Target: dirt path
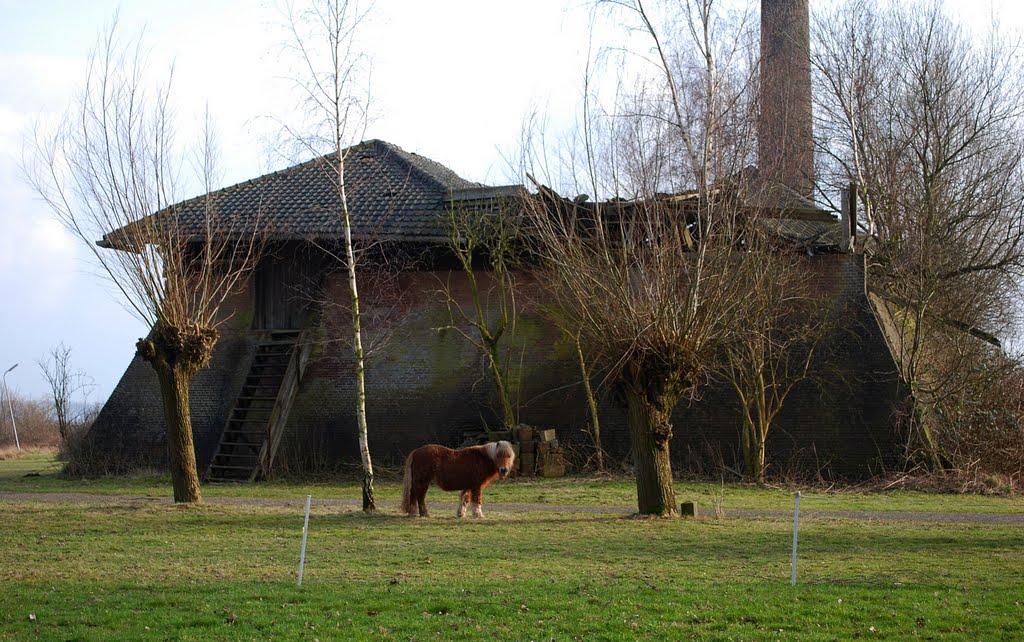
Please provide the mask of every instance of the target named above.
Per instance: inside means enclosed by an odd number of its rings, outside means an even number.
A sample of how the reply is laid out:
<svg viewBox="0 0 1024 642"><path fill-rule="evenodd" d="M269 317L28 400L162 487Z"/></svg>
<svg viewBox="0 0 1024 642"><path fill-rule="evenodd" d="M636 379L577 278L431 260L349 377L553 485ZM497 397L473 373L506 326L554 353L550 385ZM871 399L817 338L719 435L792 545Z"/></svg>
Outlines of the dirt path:
<svg viewBox="0 0 1024 642"><path fill-rule="evenodd" d="M1000 524L1024 524L1024 513L976 513L960 512L950 513L895 511L836 511L802 510L800 518L835 518L855 520L888 520L951 523ZM0 502L28 501L43 502L146 503L171 504L171 499L167 497L146 497L68 493L18 493L0 492ZM566 506L518 503L487 503L484 508L492 511L573 513L627 515L636 511L630 507ZM304 499L246 498L209 497L204 500L207 504L222 505L287 506L304 507ZM722 511L722 516L728 518L787 518L793 516L791 511L730 509ZM315 499L311 505L318 507L337 507L357 509L361 506L360 500L336 499ZM382 509L397 511L397 502L383 501L377 504ZM438 512L447 510L448 503L436 502ZM699 514L706 516L714 514L706 510Z"/></svg>

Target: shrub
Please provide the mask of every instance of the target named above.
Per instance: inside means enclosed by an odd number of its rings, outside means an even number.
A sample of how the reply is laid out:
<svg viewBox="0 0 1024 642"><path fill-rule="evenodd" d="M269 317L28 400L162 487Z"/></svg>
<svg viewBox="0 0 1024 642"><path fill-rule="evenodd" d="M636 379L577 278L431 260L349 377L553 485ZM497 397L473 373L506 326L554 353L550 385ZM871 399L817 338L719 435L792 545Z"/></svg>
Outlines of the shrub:
<svg viewBox="0 0 1024 642"><path fill-rule="evenodd" d="M1012 486L1020 482L1024 465L1024 362L1004 356L990 357L977 368L977 374L961 393L943 401L939 407L939 444L944 457L949 465L958 472L1004 480Z"/></svg>
<svg viewBox="0 0 1024 642"><path fill-rule="evenodd" d="M49 405L44 401L29 399L12 394L9 408L8 401L4 396L0 416L0 445L13 448L15 445L14 430L11 423L11 410L13 410L17 431L18 441L23 449L56 449L60 440L56 422L51 418Z"/></svg>

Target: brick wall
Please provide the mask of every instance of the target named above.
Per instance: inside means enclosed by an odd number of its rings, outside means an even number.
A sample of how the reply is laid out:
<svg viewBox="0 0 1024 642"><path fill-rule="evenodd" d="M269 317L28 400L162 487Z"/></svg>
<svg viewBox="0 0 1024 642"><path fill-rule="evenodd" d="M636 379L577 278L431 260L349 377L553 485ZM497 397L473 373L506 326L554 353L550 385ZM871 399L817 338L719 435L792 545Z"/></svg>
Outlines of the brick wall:
<svg viewBox="0 0 1024 642"><path fill-rule="evenodd" d="M839 298L840 323L820 347L815 379L794 388L778 420L767 447L777 468L851 476L868 475L893 462L893 413L901 394L895 369L863 294L863 256L825 255L806 259L818 296ZM464 430L501 424L482 353L454 330L437 331L449 321L439 291L444 283L466 310L472 302L464 275L459 272L415 272L400 278L401 313L391 320L388 340L366 360L368 430L372 455L384 463L397 464L410 449L428 441L456 445ZM511 352L521 371L517 391L522 422L557 429L562 441L585 442L588 419L579 371L572 347L538 311L541 289L525 277L517 282L520 317ZM311 366L289 421L288 436L279 458L287 469L305 468L357 457L354 409L354 372L348 337L348 309L343 306L335 309L331 336ZM715 384L700 390L696 398L682 402L675 413L674 458L681 466L712 453L734 466L738 451L740 425L735 395L727 385ZM603 398L599 408L604 444L613 456L628 454L629 438L623 411ZM396 293L360 292L368 311L380 307ZM332 278L327 285L332 301L347 300L347 286L342 278Z"/></svg>
<svg viewBox="0 0 1024 642"><path fill-rule="evenodd" d="M156 374L151 365L135 355L87 435L91 461L85 462L86 473L120 472L145 467L166 468L168 464L167 433L162 401ZM196 374L190 385L190 404L198 469L202 474L212 458L232 404L239 393L255 348L255 342L249 331L251 300L247 287L233 297L227 309L236 312L221 329L221 338L215 348L208 366Z"/></svg>
<svg viewBox="0 0 1024 642"><path fill-rule="evenodd" d="M463 431L500 425L496 399L482 352L454 329L439 330L450 324L443 291L447 288L465 310L473 310L466 276L459 272L430 272L407 272L386 290L360 289L364 315L364 345L372 346L366 359L367 416L371 453L386 462L398 462L412 448L429 441L457 445ZM351 350L347 284L342 274L328 278L328 298L339 305L324 310L326 336L310 365L289 420L286 437L279 455L279 463L289 469L323 463L357 453L354 396L354 362ZM519 279L518 301L521 316L510 338L513 371L522 371L512 393L519 402L522 421L544 425L566 422L557 419L573 396L579 376L566 347L559 342L559 332L538 315L531 299L537 288L524 277ZM395 296L401 301L400 309L381 324L372 322L375 310L390 310ZM457 327L468 334L474 330L462 321ZM486 291L490 285L484 277L481 288Z"/></svg>
<svg viewBox="0 0 1024 642"><path fill-rule="evenodd" d="M405 272L391 281L364 280L360 291L365 323L367 414L371 452L378 464L397 465L411 448L426 442L457 444L464 430L501 424L482 353L454 330L437 330L450 322L441 292L444 284L467 310L472 303L465 275L457 271ZM862 255L826 255L806 259L818 295L838 297L840 323L819 350L818 379L804 382L791 393L768 442L769 457L777 469L863 477L892 462L895 418L893 410L902 398L895 368L864 295ZM321 333L292 411L275 466L280 473L327 468L358 461L354 398L354 367L349 336L350 321L347 284L343 275L330 275L325 285L329 304L320 312ZM516 282L520 316L512 341L512 360L519 375L514 389L522 422L557 429L561 441L586 443L587 412L573 346L538 312L541 289L525 275ZM165 432L155 376L150 366L135 358L102 412L93 431L98 442L127 464L163 465L166 461ZM191 390L197 457L202 470L209 461L230 407L240 388L252 355L251 300L247 292L234 300L239 312L226 330L209 368L197 375ZM696 399L682 402L674 415L673 459L679 464L707 463L711 454L733 465L738 452L739 424L735 395L728 386L718 384L700 390ZM605 448L615 457L628 454L629 440L623 411L602 398L600 416Z"/></svg>

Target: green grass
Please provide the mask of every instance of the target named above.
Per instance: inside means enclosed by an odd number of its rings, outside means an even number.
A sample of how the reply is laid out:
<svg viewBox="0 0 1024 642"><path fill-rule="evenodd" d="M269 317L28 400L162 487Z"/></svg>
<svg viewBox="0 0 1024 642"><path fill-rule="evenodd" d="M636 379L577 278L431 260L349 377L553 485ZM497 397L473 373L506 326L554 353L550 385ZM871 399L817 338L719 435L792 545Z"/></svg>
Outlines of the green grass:
<svg viewBox="0 0 1024 642"><path fill-rule="evenodd" d="M802 488L801 507L806 510L841 510L1024 513L1024 496L947 495L905 491L861 492L846 490L828 491L815 488ZM170 497L171 489L169 476L156 474L90 479L67 479L59 476L60 464L47 455L32 456L0 461L0 492L84 493L152 497ZM574 506L632 507L636 505L635 483L627 477L604 479L569 477L561 479L535 479L519 478L492 485L485 494L486 503L530 503ZM675 489L679 501L694 501L701 511L707 512L718 506L727 509L793 510L793 488L764 488L751 485L677 482ZM360 499L361 489L359 482L348 480L314 483L279 481L245 484L205 485L203 491L206 497L302 498L309 494L318 499ZM399 479L393 474L381 476L375 483L376 498L383 501L398 501L400 493ZM36 472L40 475L24 476Z"/></svg>
<svg viewBox="0 0 1024 642"><path fill-rule="evenodd" d="M317 508L311 516L304 586L296 586L302 522L301 508L212 504L188 508L153 502L97 503L38 503L25 501L0 504L0 639L85 640L415 639L584 640L680 639L715 640L981 639L1012 640L1024 638L1024 540L1019 526L810 519L801 522L798 586L788 584L792 523L787 519L729 519L663 520L607 515L489 510L486 520L458 520L446 510L429 519L410 520L388 511L374 517L340 509ZM567 503L561 494L548 487L549 501Z"/></svg>
<svg viewBox="0 0 1024 642"><path fill-rule="evenodd" d="M0 487L9 484L18 484L20 479L27 479L26 474L33 478L37 475L50 479L56 479L62 468L62 463L57 461L53 453L44 451L24 452L20 453L15 450L5 450L0 456Z"/></svg>

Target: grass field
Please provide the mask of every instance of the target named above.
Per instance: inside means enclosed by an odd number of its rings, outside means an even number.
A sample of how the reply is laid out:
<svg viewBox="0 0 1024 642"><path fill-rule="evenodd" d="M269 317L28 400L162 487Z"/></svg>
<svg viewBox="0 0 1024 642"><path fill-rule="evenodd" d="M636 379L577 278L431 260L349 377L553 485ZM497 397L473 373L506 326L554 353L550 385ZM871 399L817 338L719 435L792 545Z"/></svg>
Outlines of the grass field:
<svg viewBox="0 0 1024 642"><path fill-rule="evenodd" d="M949 495L901 491L875 492L840 488L829 490L813 487L801 489L803 506L808 510L855 510L880 511L1024 513L1024 496ZM41 453L14 459L0 460L0 492L80 493L142 497L171 497L169 476L156 474L90 479L67 479L60 476L60 463L55 461L52 454ZM490 486L485 495L486 503L526 503L620 507L636 507L635 483L625 476L613 478L571 477L556 479L517 478ZM753 485L677 482L675 488L679 501L694 501L703 512L710 512L717 506L726 509L793 510L793 488L758 487ZM273 481L256 484L205 485L203 491L206 497L256 497L300 500L308 494L320 499L360 499L362 489L356 480L314 482ZM385 501L398 501L400 493L400 479L393 473L379 475L375 485L376 498Z"/></svg>
<svg viewBox="0 0 1024 642"><path fill-rule="evenodd" d="M304 586L296 586L303 511L295 507L208 504L189 508L145 500L116 503L0 502L0 639L85 640L293 640L437 640L442 639L555 640L840 640L858 639L1024 640L1024 533L1021 526L808 518L801 521L798 586L789 586L792 522L789 518L731 519L707 514L695 520L643 519L611 514L487 510L486 520L456 520L451 509L455 498L430 491L436 517L411 521L388 510L373 516L337 508L316 508L311 516ZM555 505L632 503L629 481L569 481L500 484L485 496L486 503L528 501ZM792 504L791 491L686 484L682 490L740 508ZM277 496L359 496L355 487L279 484L209 488L206 495ZM1020 499L970 497L896 498L899 506L951 506L956 511L1021 512ZM25 463L0 462L0 490L73 492L81 486L46 475L26 477ZM122 481L124 494L166 496L170 492L157 477ZM836 511L884 501L885 497L819 493ZM118 480L105 480L85 492L113 492ZM380 484L381 497L397 497L395 482ZM819 500L808 492L805 507Z"/></svg>

